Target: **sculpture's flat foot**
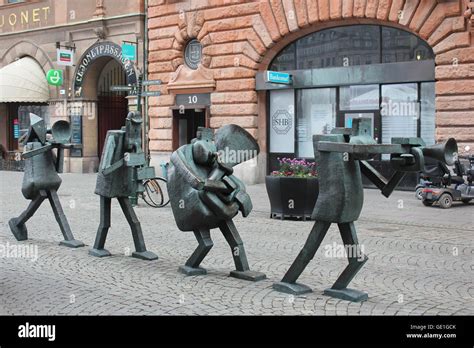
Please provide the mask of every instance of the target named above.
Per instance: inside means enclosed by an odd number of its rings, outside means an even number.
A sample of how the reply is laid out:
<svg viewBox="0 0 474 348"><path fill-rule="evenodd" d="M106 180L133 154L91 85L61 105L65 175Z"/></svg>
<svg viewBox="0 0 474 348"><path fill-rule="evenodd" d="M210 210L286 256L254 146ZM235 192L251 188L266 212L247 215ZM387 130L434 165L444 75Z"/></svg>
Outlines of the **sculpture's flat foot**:
<svg viewBox="0 0 474 348"><path fill-rule="evenodd" d="M337 289L329 288L324 291L324 295L325 295L336 298L353 302L359 302L366 301L368 298L368 294L361 291L356 290L347 288L341 289Z"/></svg>
<svg viewBox="0 0 474 348"><path fill-rule="evenodd" d="M178 270L181 273L187 275L185 276L190 276L203 275L207 274L207 270L203 268L199 267L195 268L188 266L184 265L186 266L180 266Z"/></svg>
<svg viewBox="0 0 474 348"><path fill-rule="evenodd" d="M28 239L28 234L27 229L25 225L18 225L17 222L17 218L13 218L9 220L9 225L12 232L17 241L23 241Z"/></svg>
<svg viewBox="0 0 474 348"><path fill-rule="evenodd" d="M78 240L64 240L59 243L59 245L64 246L71 248L75 248L84 247L85 245L84 243Z"/></svg>
<svg viewBox="0 0 474 348"><path fill-rule="evenodd" d="M108 250L104 249L90 249L88 253L93 256L98 257L100 258L105 257L111 256L111 254Z"/></svg>
<svg viewBox="0 0 474 348"><path fill-rule="evenodd" d="M279 282L273 284L273 289L277 291L289 294L296 295L300 295L312 292L311 288L303 284L295 283Z"/></svg>
<svg viewBox="0 0 474 348"><path fill-rule="evenodd" d="M266 275L263 273L249 270L245 271L239 271L235 270L230 272L230 276L236 278L244 280L253 281L259 281L265 279L266 279Z"/></svg>
<svg viewBox="0 0 474 348"><path fill-rule="evenodd" d="M132 257L143 260L151 261L153 260L157 260L158 258L158 256L154 253L150 251L145 251L141 252L134 252L132 253Z"/></svg>

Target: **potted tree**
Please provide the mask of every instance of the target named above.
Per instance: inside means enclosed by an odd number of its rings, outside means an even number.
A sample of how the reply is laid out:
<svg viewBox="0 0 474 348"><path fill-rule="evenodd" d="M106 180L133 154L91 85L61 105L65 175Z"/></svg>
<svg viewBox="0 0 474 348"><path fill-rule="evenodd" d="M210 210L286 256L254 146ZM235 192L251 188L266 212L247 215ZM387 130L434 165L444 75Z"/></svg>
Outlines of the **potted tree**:
<svg viewBox="0 0 474 348"><path fill-rule="evenodd" d="M315 167L316 163L307 161L303 159L278 158L280 166L278 171L273 171L270 175L266 176L266 187L271 206L271 218L302 218L302 220L311 219L311 215L317 199L319 191L319 184Z"/></svg>

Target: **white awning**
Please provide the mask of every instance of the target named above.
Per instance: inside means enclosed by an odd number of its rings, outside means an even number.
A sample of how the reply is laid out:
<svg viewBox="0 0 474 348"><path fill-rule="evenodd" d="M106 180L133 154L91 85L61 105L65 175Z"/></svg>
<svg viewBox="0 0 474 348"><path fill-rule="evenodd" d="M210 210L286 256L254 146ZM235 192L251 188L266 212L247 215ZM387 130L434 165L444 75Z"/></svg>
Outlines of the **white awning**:
<svg viewBox="0 0 474 348"><path fill-rule="evenodd" d="M49 90L45 75L39 64L33 59L29 57L24 57L0 69L0 102L47 102L49 99Z"/></svg>

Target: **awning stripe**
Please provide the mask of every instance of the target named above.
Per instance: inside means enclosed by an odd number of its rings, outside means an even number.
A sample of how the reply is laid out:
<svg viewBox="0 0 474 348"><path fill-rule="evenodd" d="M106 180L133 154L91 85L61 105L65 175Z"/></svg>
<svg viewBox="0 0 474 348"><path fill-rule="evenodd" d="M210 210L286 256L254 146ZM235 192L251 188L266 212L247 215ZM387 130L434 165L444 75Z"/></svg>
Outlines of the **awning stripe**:
<svg viewBox="0 0 474 348"><path fill-rule="evenodd" d="M45 75L40 65L33 59L29 57L24 57L0 69L0 102L48 102L49 98L49 90Z"/></svg>

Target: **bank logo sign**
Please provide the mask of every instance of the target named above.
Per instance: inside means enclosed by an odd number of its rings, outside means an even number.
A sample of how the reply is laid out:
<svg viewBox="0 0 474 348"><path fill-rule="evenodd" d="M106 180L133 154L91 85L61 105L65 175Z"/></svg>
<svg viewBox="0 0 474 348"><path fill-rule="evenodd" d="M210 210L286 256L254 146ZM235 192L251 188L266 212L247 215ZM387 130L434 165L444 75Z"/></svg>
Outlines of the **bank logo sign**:
<svg viewBox="0 0 474 348"><path fill-rule="evenodd" d="M63 84L63 71L61 70L52 69L48 71L46 76L48 84L54 86L62 86Z"/></svg>
<svg viewBox="0 0 474 348"><path fill-rule="evenodd" d="M73 66L74 60L74 53L72 50L64 49L57 49L57 63L58 65L69 66Z"/></svg>
<svg viewBox="0 0 474 348"><path fill-rule="evenodd" d="M266 74L266 82L272 83L283 84L289 85L292 84L292 77L290 74L286 73L279 72L273 71L267 71Z"/></svg>
<svg viewBox="0 0 474 348"><path fill-rule="evenodd" d="M286 110L278 110L273 114L272 119L272 127L275 132L276 133L280 135L286 135L292 128L292 117L288 111Z"/></svg>

